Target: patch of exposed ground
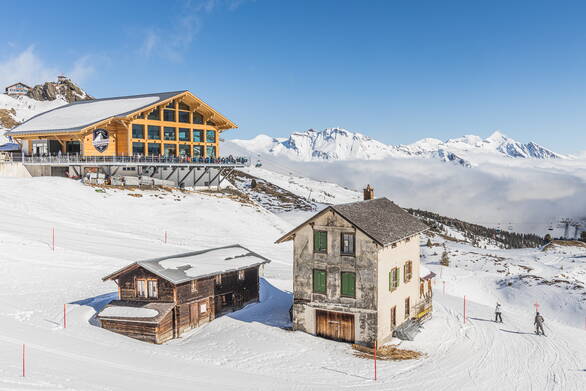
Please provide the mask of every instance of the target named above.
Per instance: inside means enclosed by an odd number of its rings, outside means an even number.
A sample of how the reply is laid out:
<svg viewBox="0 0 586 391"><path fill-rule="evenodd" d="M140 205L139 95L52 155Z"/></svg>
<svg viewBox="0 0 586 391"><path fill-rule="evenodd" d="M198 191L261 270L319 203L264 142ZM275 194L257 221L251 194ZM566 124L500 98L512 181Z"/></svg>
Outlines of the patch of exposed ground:
<svg viewBox="0 0 586 391"><path fill-rule="evenodd" d="M425 354L417 351L412 350L400 349L394 345L385 345L377 349L376 354L377 360L382 360L399 361L417 359L425 356ZM353 344L352 346L355 356L368 359L374 359L374 349L359 345Z"/></svg>

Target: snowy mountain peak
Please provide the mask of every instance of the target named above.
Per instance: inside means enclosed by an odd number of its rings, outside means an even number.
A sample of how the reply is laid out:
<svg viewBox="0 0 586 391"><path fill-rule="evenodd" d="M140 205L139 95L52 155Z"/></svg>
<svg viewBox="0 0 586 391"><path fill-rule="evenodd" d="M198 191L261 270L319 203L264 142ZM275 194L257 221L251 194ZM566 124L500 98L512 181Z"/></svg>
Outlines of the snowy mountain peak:
<svg viewBox="0 0 586 391"><path fill-rule="evenodd" d="M532 142L524 144L508 137L500 131L496 131L486 138L475 135L469 135L444 141L434 138L425 138L408 145L387 145L358 132L353 132L343 128L335 127L318 131L314 129L310 129L304 132L294 132L287 138L274 138L264 135L260 135L250 140L232 140L231 142L252 152L286 156L294 160L310 161L315 160L364 160L383 159L389 157L410 158L414 157L437 159L446 162L451 162L467 167L473 166L475 158L481 155L503 158L529 158L544 159L565 158L563 156Z"/></svg>

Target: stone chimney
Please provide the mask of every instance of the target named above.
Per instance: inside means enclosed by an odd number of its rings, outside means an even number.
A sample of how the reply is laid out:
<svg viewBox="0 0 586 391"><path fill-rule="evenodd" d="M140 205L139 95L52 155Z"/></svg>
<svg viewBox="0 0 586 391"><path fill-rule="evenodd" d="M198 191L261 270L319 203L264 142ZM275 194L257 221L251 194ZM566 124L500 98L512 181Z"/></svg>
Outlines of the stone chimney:
<svg viewBox="0 0 586 391"><path fill-rule="evenodd" d="M363 189L364 196L364 200L373 200L374 198L374 188L373 188L368 184L366 188Z"/></svg>

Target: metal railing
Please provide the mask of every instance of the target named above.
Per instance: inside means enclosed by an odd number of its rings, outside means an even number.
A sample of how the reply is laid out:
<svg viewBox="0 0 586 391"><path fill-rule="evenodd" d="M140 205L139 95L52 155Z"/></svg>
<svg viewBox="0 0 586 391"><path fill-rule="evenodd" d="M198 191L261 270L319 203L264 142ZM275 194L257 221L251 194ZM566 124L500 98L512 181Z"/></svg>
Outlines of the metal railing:
<svg viewBox="0 0 586 391"><path fill-rule="evenodd" d="M14 153L10 155L10 161L34 164L57 164L61 165L72 164L142 164L191 165L203 165L250 166L250 159L247 157L236 157L232 156L215 158L198 158L167 156L84 156L77 154L67 154L55 155L33 156Z"/></svg>

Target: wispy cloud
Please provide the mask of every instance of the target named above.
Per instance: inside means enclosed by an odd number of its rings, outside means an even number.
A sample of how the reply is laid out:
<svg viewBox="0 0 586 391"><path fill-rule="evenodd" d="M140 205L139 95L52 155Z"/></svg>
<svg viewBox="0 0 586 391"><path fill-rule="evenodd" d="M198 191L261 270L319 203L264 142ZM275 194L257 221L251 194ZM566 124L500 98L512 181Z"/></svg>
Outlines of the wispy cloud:
<svg viewBox="0 0 586 391"><path fill-rule="evenodd" d="M138 52L145 57L161 57L171 61L178 62L182 60L186 51L188 51L191 45L203 28L205 18L213 12L219 9L225 8L232 12L236 10L248 0L200 0L198 1L187 1L184 3L179 17L174 20L173 27L169 28L164 28L160 26L152 27L143 32L143 40Z"/></svg>
<svg viewBox="0 0 586 391"><path fill-rule="evenodd" d="M34 45L30 45L24 50L0 59L0 86L5 86L17 82L23 82L27 84L32 85L48 81L54 81L59 74L64 73L76 82L81 83L87 80L96 72L96 64L102 64L107 60L104 56L92 55L86 55L75 60L72 66L64 67L60 68L54 65L50 65L45 61L36 53Z"/></svg>

